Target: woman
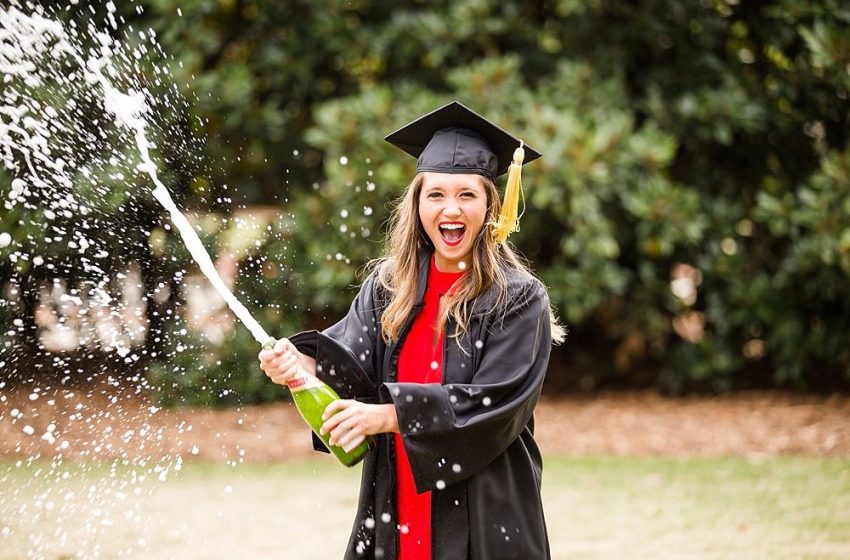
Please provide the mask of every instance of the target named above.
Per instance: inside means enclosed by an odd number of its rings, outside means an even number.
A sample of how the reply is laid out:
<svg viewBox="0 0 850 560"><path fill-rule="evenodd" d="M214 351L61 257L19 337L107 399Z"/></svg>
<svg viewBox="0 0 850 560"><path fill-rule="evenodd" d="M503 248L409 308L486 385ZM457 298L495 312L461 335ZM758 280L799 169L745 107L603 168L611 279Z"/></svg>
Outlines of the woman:
<svg viewBox="0 0 850 560"><path fill-rule="evenodd" d="M456 101L422 117L386 138L418 158L417 173L392 214L386 257L376 262L345 318L327 330L300 333L260 353L261 367L274 382L285 384L301 366L315 373L344 397L326 409L322 433L330 433L330 443L350 450L372 435L377 444L364 461L357 517L345 558L448 559L550 558L540 492L542 460L533 438L533 411L541 390L552 343L563 339L563 331L551 313L545 286L528 271L504 240L515 225L522 143ZM492 180L512 166L504 212ZM529 162L540 155L526 147ZM313 438L317 449L323 449L320 439Z"/></svg>

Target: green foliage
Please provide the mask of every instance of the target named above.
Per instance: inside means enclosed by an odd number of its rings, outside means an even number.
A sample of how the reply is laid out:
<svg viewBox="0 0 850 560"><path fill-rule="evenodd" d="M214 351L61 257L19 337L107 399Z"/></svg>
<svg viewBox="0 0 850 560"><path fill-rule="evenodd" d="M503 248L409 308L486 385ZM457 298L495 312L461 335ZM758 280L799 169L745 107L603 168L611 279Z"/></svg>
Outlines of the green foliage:
<svg viewBox="0 0 850 560"><path fill-rule="evenodd" d="M171 75L188 99L186 106L156 107L164 124L156 130L164 178L183 206L231 215L248 202L266 225L254 244L234 250L240 262L239 294L275 336L329 325L346 311L368 260L380 254L384 223L393 202L413 176L416 163L380 139L399 125L456 97L525 139L545 155L523 172L527 206L521 231L510 237L550 288L551 299L573 334L554 357L553 376L566 372L565 385L654 384L674 391L731 389L758 386L833 388L850 386L850 357L845 334L850 328L850 147L850 13L839 0L750 2L609 1L537 3L481 0L393 3L364 0L346 3L149 0L140 15L132 5L119 7L128 23L140 29L153 28L165 51L172 54ZM238 326L225 341L194 340L192 333L161 338L188 347L176 355L165 349L151 367L151 378L171 402L233 403L265 400L280 395L256 374L256 343ZM167 308L178 309L181 295L175 274L191 267L174 234L156 230L146 274L173 287ZM241 229L212 229L206 238L214 252L232 249ZM124 204L125 189L101 199L103 214ZM40 220L15 217L23 227L36 227Z"/></svg>
<svg viewBox="0 0 850 560"><path fill-rule="evenodd" d="M226 407L273 401L287 396L287 391L283 387L270 383L258 366L257 354L261 348L245 329L239 328L232 330L227 337L216 345L205 337L196 335L176 321L169 324L169 330L166 334L167 346L157 360L148 366L147 386L157 397L160 403L166 406L180 405Z"/></svg>
<svg viewBox="0 0 850 560"><path fill-rule="evenodd" d="M645 299L644 306L620 309L618 323L607 326L621 336L638 327L650 343L666 344L670 329L667 314L669 265L677 255L696 247L703 237L708 222L701 214L698 194L672 182L667 171L675 153L676 140L651 123L638 127L630 115L621 77L588 79L592 68L582 63L560 63L551 75L533 85L523 84L520 59L514 55L490 58L448 73L445 80L454 89L441 97L410 84L373 87L359 95L323 105L307 138L328 154L325 171L329 180L320 187L321 200L329 213L347 207L380 209L380 202L398 196L414 171L414 160L401 158L388 146L362 142L359 136L374 137L452 97L462 99L515 130L532 131L529 141L546 156L526 170L525 180L528 203L520 232L512 238L542 274L562 315L572 324L586 320L597 310L635 297ZM361 242L360 235L338 236L339 226L362 231L386 220L387 207L367 219L329 216L331 228L317 229L310 238L321 238L320 247L336 246L358 266L374 255L376 246ZM295 201L295 208L314 206L313 197ZM355 180L365 177L374 190L364 189ZM340 154L347 154L347 165L339 165ZM643 259L641 268L635 270L635 257Z"/></svg>
<svg viewBox="0 0 850 560"><path fill-rule="evenodd" d="M375 140L403 122L451 98L461 99L520 134L546 155L526 170L527 209L520 232L511 238L541 273L560 312L576 333L596 339L589 348L566 346L565 356L587 352L595 355L595 381L641 380L643 367L661 371L649 379L672 390L703 389L721 390L765 384L798 387L847 386L850 370L843 334L848 326L846 184L846 127L848 116L846 73L826 71L847 65L848 54L841 44L847 14L828 3L804 10L781 2L760 9L728 5L692 6L656 1L653 9L622 3L561 8L564 15L545 13L541 43L532 48L532 33L514 27L510 39L496 25L488 39L499 46L493 53L454 66L440 54L470 39L449 8L442 15L447 37L425 53L445 63L439 80L415 64L381 84L362 88L357 94L318 105L306 139L325 154L324 177L313 196L294 200L295 213L325 206L324 221L310 236L324 253L334 246L357 266L375 255L376 245L362 242L387 215L387 207L367 219L350 211L347 220L336 214L343 208L381 208L381 202L399 194L413 173L413 163ZM695 299L686 302L671 289L673 270L682 263L698 272ZM412 20L428 28L435 15L399 9L398 26L409 30ZM690 317L698 331L691 337L675 320ZM396 52L403 52L409 41L399 40ZM343 310L348 293L333 304ZM339 287L352 281L341 274ZM348 225L348 239L337 228Z"/></svg>

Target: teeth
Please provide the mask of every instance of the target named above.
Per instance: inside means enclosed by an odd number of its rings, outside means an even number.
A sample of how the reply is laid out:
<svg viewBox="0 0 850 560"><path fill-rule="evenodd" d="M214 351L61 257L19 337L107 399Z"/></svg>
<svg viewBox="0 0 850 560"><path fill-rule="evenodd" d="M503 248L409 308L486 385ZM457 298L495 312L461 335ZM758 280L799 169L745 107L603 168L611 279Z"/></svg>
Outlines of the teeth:
<svg viewBox="0 0 850 560"><path fill-rule="evenodd" d="M465 227L461 224L446 224L444 225L440 225L441 229L452 230L461 229Z"/></svg>

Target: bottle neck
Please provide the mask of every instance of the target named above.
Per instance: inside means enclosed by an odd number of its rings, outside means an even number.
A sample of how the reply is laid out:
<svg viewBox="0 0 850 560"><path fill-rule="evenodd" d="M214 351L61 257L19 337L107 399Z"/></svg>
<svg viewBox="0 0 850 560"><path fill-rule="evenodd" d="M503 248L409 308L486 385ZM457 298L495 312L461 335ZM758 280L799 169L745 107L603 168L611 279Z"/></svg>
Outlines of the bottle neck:
<svg viewBox="0 0 850 560"><path fill-rule="evenodd" d="M322 382L313 375L306 371L303 367L299 367L298 372L294 378L286 383L291 392L295 392L321 386Z"/></svg>

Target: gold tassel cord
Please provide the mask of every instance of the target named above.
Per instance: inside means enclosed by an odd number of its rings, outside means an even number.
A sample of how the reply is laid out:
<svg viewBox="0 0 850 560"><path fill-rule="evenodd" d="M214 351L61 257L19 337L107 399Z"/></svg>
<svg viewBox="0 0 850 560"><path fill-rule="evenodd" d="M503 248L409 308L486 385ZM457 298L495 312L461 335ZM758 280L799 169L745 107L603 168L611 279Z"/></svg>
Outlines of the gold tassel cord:
<svg viewBox="0 0 850 560"><path fill-rule="evenodd" d="M509 167L508 176L502 205L498 220L490 224L493 237L498 244L506 241L511 232L519 231L519 201L522 196L524 206L524 195L522 191L521 172L525 154L522 140L520 145L514 152L512 162Z"/></svg>

